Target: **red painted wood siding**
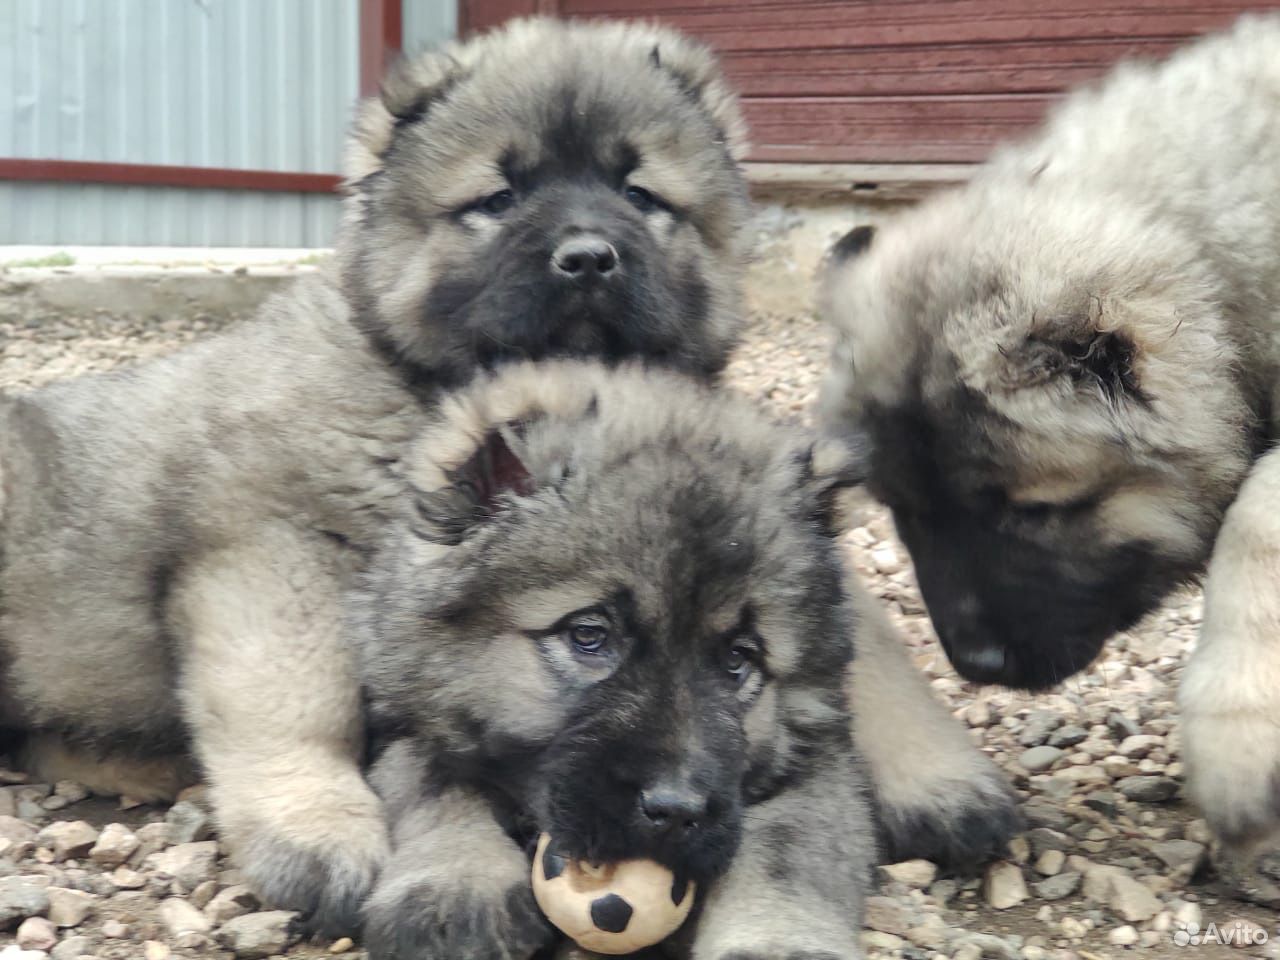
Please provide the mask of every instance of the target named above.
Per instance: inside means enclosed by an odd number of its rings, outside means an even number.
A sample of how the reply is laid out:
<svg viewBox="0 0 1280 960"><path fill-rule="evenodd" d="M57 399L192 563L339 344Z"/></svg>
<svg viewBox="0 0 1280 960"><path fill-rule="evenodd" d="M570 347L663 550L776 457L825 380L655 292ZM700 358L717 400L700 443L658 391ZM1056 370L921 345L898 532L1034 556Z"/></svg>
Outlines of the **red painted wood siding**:
<svg viewBox="0 0 1280 960"><path fill-rule="evenodd" d="M482 29L515 15L537 12L583 17L640 17L661 20L707 40L720 52L732 81L741 93L752 136L754 161L894 163L965 162L983 159L993 144L1034 124L1063 89L1095 77L1121 57L1163 55L1190 37L1224 27L1243 11L1279 7L1277 0L1266 3L1231 0L1054 0L927 0L579 0L462 0L466 30Z"/></svg>

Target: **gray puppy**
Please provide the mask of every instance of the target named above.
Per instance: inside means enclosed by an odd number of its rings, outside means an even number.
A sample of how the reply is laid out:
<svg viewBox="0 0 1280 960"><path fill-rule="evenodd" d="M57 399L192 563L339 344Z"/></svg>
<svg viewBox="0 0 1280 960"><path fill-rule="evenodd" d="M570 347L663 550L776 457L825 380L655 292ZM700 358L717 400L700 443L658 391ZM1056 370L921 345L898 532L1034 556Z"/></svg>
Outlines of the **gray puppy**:
<svg viewBox="0 0 1280 960"><path fill-rule="evenodd" d="M272 903L314 911L322 929L345 931L389 847L380 804L360 774L361 714L357 683L342 639L338 597L402 495L401 454L440 390L507 358L556 354L639 356L704 376L722 367L736 329L748 199L734 155L741 123L709 51L673 33L650 26L528 21L411 61L389 78L382 98L363 104L348 155L349 192L338 247L340 268L303 281L268 305L257 321L158 362L0 400L0 726L30 734L31 758L43 778L69 778L143 798L170 795L190 774L183 764L188 737L209 784L221 834L256 888Z"/></svg>
<svg viewBox="0 0 1280 960"><path fill-rule="evenodd" d="M668 374L562 363L512 366L448 399L409 460L414 509L390 531L353 601L353 635L369 702L373 736L394 739L373 767L372 780L387 800L395 851L367 907L366 942L375 960L525 957L550 942L551 932L532 901L528 845L548 831L558 855L598 862L652 858L699 887L702 911L670 949L707 960L856 957L862 902L874 847L865 787L851 744L844 679L859 629L827 515L842 474L800 439L765 422L743 399L709 391Z"/></svg>
<svg viewBox="0 0 1280 960"><path fill-rule="evenodd" d="M1131 64L1065 102L1038 136L1000 153L964 189L926 203L873 236L864 230L845 239L828 289L828 312L840 336L824 398L827 425L867 451L871 490L892 507L943 645L960 673L975 680L1042 689L1091 663L1107 636L1132 624L1174 588L1208 567L1204 630L1181 687L1189 789L1221 836L1242 847L1280 840L1280 644L1280 379L1280 16L1249 17L1228 33L1199 41L1160 65Z"/></svg>

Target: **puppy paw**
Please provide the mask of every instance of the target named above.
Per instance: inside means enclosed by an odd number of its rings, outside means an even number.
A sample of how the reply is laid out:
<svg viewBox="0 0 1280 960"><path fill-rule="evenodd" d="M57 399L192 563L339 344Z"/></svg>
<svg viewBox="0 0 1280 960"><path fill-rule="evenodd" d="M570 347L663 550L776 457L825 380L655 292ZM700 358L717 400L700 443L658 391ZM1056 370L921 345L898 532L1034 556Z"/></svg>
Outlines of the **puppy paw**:
<svg viewBox="0 0 1280 960"><path fill-rule="evenodd" d="M1225 710L1221 699L1212 702L1184 694L1182 723L1183 757L1187 767L1187 794L1200 809L1212 829L1237 858L1266 849L1280 847L1280 703L1263 703L1251 708L1241 704Z"/></svg>
<svg viewBox="0 0 1280 960"><path fill-rule="evenodd" d="M1274 910L1280 909L1280 852L1272 851L1256 856L1236 853L1228 848L1224 848L1219 851L1214 863L1220 882L1230 890L1235 898Z"/></svg>
<svg viewBox="0 0 1280 960"><path fill-rule="evenodd" d="M969 868L1004 855L1009 841L1024 829L1025 825L1010 783L996 766L976 751L965 767L946 778L922 769L916 782L906 791L903 783L894 784L893 792L882 792L880 783L875 785L882 861L892 863L919 858L929 860L945 868Z"/></svg>
<svg viewBox="0 0 1280 960"><path fill-rule="evenodd" d="M356 935L362 926L361 907L373 889L386 852L365 850L363 854L335 847L323 853L298 846L287 840L257 840L239 858L239 864L249 883L264 902L276 907L298 911L301 915L301 930L308 935L317 935L330 939Z"/></svg>
<svg viewBox="0 0 1280 960"><path fill-rule="evenodd" d="M464 889L443 889L431 883L401 881L389 889L378 889L366 908L364 942L371 960L526 960L555 941L555 933L540 912L527 882L496 894Z"/></svg>

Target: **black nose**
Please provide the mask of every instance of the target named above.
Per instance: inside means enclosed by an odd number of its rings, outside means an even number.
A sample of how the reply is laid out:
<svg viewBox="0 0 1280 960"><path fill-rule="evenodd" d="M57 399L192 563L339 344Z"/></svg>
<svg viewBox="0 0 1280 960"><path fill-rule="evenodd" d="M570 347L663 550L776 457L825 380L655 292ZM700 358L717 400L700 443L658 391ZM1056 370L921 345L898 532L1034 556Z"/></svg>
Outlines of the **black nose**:
<svg viewBox="0 0 1280 960"><path fill-rule="evenodd" d="M1008 683L1008 656L1006 651L999 643L978 641L954 646L950 651L950 657L957 672L968 680L981 683Z"/></svg>
<svg viewBox="0 0 1280 960"><path fill-rule="evenodd" d="M640 806L644 815L654 828L662 832L670 832L695 829L704 823L708 816L709 800L707 795L689 786L659 785L641 791Z"/></svg>
<svg viewBox="0 0 1280 960"><path fill-rule="evenodd" d="M589 233L576 235L561 243L552 254L552 269L558 276L577 281L589 281L606 278L615 271L618 264L617 250L601 236Z"/></svg>

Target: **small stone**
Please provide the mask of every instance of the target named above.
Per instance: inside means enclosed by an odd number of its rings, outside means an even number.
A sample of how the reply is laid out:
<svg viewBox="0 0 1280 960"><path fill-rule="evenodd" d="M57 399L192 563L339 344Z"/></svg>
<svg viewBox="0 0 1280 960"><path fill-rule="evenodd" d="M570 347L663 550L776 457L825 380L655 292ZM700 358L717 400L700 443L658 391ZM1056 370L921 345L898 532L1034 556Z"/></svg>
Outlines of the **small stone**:
<svg viewBox="0 0 1280 960"><path fill-rule="evenodd" d="M105 868L113 868L126 862L139 848L141 843L137 836L123 824L113 823L103 828L95 844L89 851L89 857L92 861Z"/></svg>
<svg viewBox="0 0 1280 960"><path fill-rule="evenodd" d="M1183 902L1175 909L1173 917L1174 922L1185 927L1193 925L1200 927L1202 920L1202 910L1199 904L1191 902Z"/></svg>
<svg viewBox="0 0 1280 960"><path fill-rule="evenodd" d="M1154 855L1172 871L1185 875L1186 880L1190 878L1205 860L1208 851L1202 844L1187 840L1176 839L1158 843L1152 843L1149 848Z"/></svg>
<svg viewBox="0 0 1280 960"><path fill-rule="evenodd" d="M1088 933L1088 928L1079 920L1073 917L1063 917L1060 922L1059 927L1063 935L1069 939L1081 939Z"/></svg>
<svg viewBox="0 0 1280 960"><path fill-rule="evenodd" d="M171 956L171 950L165 943L154 940L146 940L143 945L144 960L168 960Z"/></svg>
<svg viewBox="0 0 1280 960"><path fill-rule="evenodd" d="M16 800L10 792L6 790L0 790L0 816L7 817L16 817L17 809L17 805Z"/></svg>
<svg viewBox="0 0 1280 960"><path fill-rule="evenodd" d="M30 917L22 922L15 935L15 942L21 949L30 950L49 951L58 941L57 930L53 923L43 917Z"/></svg>
<svg viewBox="0 0 1280 960"><path fill-rule="evenodd" d="M1115 710L1107 718L1106 725L1113 739L1119 742L1140 735L1142 730L1139 722Z"/></svg>
<svg viewBox="0 0 1280 960"><path fill-rule="evenodd" d="M1060 900L1072 895L1081 887L1082 874L1073 871L1063 872L1033 884L1032 888L1039 899L1051 901Z"/></svg>
<svg viewBox="0 0 1280 960"><path fill-rule="evenodd" d="M940 950L946 946L953 932L941 917L931 914L926 914L921 922L907 931L907 939L917 946L932 950Z"/></svg>
<svg viewBox="0 0 1280 960"><path fill-rule="evenodd" d="M52 960L75 960L92 952L92 942L87 936L75 935L64 939L54 947L51 953Z"/></svg>
<svg viewBox="0 0 1280 960"><path fill-rule="evenodd" d="M998 861L989 865L986 871L983 887L983 895L987 903L994 909L1001 910L1010 908L1026 900L1029 894L1020 868L1015 864L1005 861Z"/></svg>
<svg viewBox="0 0 1280 960"><path fill-rule="evenodd" d="M106 938L111 939L126 939L129 935L129 927L125 924L117 920L112 919L104 922L101 928L102 935Z"/></svg>
<svg viewBox="0 0 1280 960"><path fill-rule="evenodd" d="M86 821L57 821L44 828L36 838L37 845L51 849L57 861L82 858L87 855L97 841L99 832Z"/></svg>
<svg viewBox="0 0 1280 960"><path fill-rule="evenodd" d="M30 843L35 841L38 831L28 823L15 817L6 815L0 815L0 839L6 839L18 843Z"/></svg>
<svg viewBox="0 0 1280 960"><path fill-rule="evenodd" d="M1031 853L1030 845L1026 838L1020 835L1012 838L1008 843L1006 848L1007 852L1007 858L1013 862L1020 865L1024 865L1029 862Z"/></svg>
<svg viewBox="0 0 1280 960"><path fill-rule="evenodd" d="M120 866L110 876L110 881L118 888L122 890L139 890L146 886L147 880L144 875L125 866Z"/></svg>
<svg viewBox="0 0 1280 960"><path fill-rule="evenodd" d="M188 900L198 909L203 910L218 892L219 886L217 880L208 880L197 886L189 895Z"/></svg>
<svg viewBox="0 0 1280 960"><path fill-rule="evenodd" d="M77 803L86 799L90 796L90 791L80 783L68 780L56 782L53 789L55 796L62 797L69 803Z"/></svg>
<svg viewBox="0 0 1280 960"><path fill-rule="evenodd" d="M15 944L0 949L0 960L45 960L49 956L46 952L39 950L25 950Z"/></svg>
<svg viewBox="0 0 1280 960"><path fill-rule="evenodd" d="M1072 838L1064 833L1044 827L1038 827L1028 832L1026 836L1033 853L1037 856L1048 850L1068 851L1075 845Z"/></svg>
<svg viewBox="0 0 1280 960"><path fill-rule="evenodd" d="M1048 828L1052 831L1061 832L1067 830L1071 824L1071 820L1063 811L1060 805L1039 797L1034 797L1022 804L1022 812L1028 823L1037 828Z"/></svg>
<svg viewBox="0 0 1280 960"><path fill-rule="evenodd" d="M889 881L901 883L908 887L915 889L924 889L929 887L936 878L938 870L937 866L928 860L916 859L893 864L881 866L881 871Z"/></svg>
<svg viewBox="0 0 1280 960"><path fill-rule="evenodd" d="M172 843L183 844L207 840L212 835L213 825L210 817L204 809L193 802L181 801L172 806L166 816L166 822L172 827Z"/></svg>
<svg viewBox="0 0 1280 960"><path fill-rule="evenodd" d="M1058 875L1062 871L1066 858L1062 850L1050 849L1044 851L1036 861L1035 870L1043 876L1049 877Z"/></svg>
<svg viewBox="0 0 1280 960"><path fill-rule="evenodd" d="M1129 800L1148 803L1162 803L1170 801L1177 795L1178 786L1175 781L1167 777L1148 775L1123 778L1116 783L1116 789Z"/></svg>
<svg viewBox="0 0 1280 960"><path fill-rule="evenodd" d="M991 725L993 721L993 715L990 705L984 700L976 700L963 710L963 718L970 727L977 728L985 728Z"/></svg>
<svg viewBox="0 0 1280 960"><path fill-rule="evenodd" d="M1027 750L1020 755L1018 759L1019 764L1029 772L1036 773L1048 770L1064 755L1064 751L1056 746L1041 745Z"/></svg>
<svg viewBox="0 0 1280 960"><path fill-rule="evenodd" d="M1140 938L1138 931L1131 925L1125 925L1113 929L1109 933L1107 938L1109 945L1125 947L1134 945L1138 943Z"/></svg>
<svg viewBox="0 0 1280 960"><path fill-rule="evenodd" d="M888 897L874 896L866 899L864 910L864 926L870 929L905 937L907 931L913 924L913 918L908 908L899 901Z"/></svg>
<svg viewBox="0 0 1280 960"><path fill-rule="evenodd" d="M136 867L142 864L148 857L159 852L172 845L172 827L169 823L160 822L147 824L137 830L135 835L139 843L138 847L129 859L130 865Z"/></svg>
<svg viewBox="0 0 1280 960"><path fill-rule="evenodd" d="M354 949L354 942L348 937L342 937L332 943L328 948L328 952L335 955L344 953Z"/></svg>
<svg viewBox="0 0 1280 960"><path fill-rule="evenodd" d="M1049 745L1061 749L1072 747L1087 739L1088 731L1078 725L1065 725L1054 731L1048 738Z"/></svg>
<svg viewBox="0 0 1280 960"><path fill-rule="evenodd" d="M1086 797L1084 801L1085 806L1098 812L1109 818L1115 817L1118 812L1119 797L1114 792L1108 791L1095 791Z"/></svg>
<svg viewBox="0 0 1280 960"><path fill-rule="evenodd" d="M1021 952L1015 944L998 936L983 933L971 932L963 935L958 942L961 947L978 947L978 956L995 960L1021 960Z"/></svg>
<svg viewBox="0 0 1280 960"><path fill-rule="evenodd" d="M159 911L160 917L171 935L176 936L185 932L207 933L211 928L210 922L197 908L187 901L179 898L168 898L161 903Z"/></svg>
<svg viewBox="0 0 1280 960"><path fill-rule="evenodd" d="M243 960L257 960L282 952L299 938L296 913L287 911L269 911L260 913L251 913L229 920L217 933L217 942Z"/></svg>
<svg viewBox="0 0 1280 960"><path fill-rule="evenodd" d="M220 926L229 920L252 912L258 909L260 905L258 899L247 885L235 885L223 889L215 895L204 909L204 914L214 926Z"/></svg>
<svg viewBox="0 0 1280 960"><path fill-rule="evenodd" d="M189 892L205 881L216 878L217 841L203 841L176 845L152 856L148 862L152 869L161 874L172 878L183 892Z"/></svg>
<svg viewBox="0 0 1280 960"><path fill-rule="evenodd" d="M33 878L13 877L0 878L0 930L11 929L27 918L47 915L49 908L49 898L44 888L36 883Z"/></svg>
<svg viewBox="0 0 1280 960"><path fill-rule="evenodd" d="M953 878L945 878L935 881L929 888L928 895L942 905L948 904L957 894L959 890L958 882Z"/></svg>
<svg viewBox="0 0 1280 960"><path fill-rule="evenodd" d="M1152 735L1140 735L1127 736L1118 746L1117 753L1125 758L1138 759L1146 757L1153 750L1163 744L1163 738Z"/></svg>
<svg viewBox="0 0 1280 960"><path fill-rule="evenodd" d="M1162 908L1161 902L1149 888L1125 874L1119 874L1111 877L1111 894L1108 904L1112 911L1125 920L1131 922L1142 922L1150 919L1160 912Z"/></svg>
<svg viewBox="0 0 1280 960"><path fill-rule="evenodd" d="M864 930L861 935L861 940L864 947L868 952L875 952L890 953L901 950L905 943L903 938L876 930Z"/></svg>
<svg viewBox="0 0 1280 960"><path fill-rule="evenodd" d="M94 909L97 898L91 894L77 889L70 889L50 886L47 891L50 903L48 917L57 927L74 927L80 925Z"/></svg>
<svg viewBox="0 0 1280 960"><path fill-rule="evenodd" d="M1044 743L1062 722L1058 715L1044 711L1033 711L1026 720L1018 737L1019 744L1025 747L1034 747Z"/></svg>

